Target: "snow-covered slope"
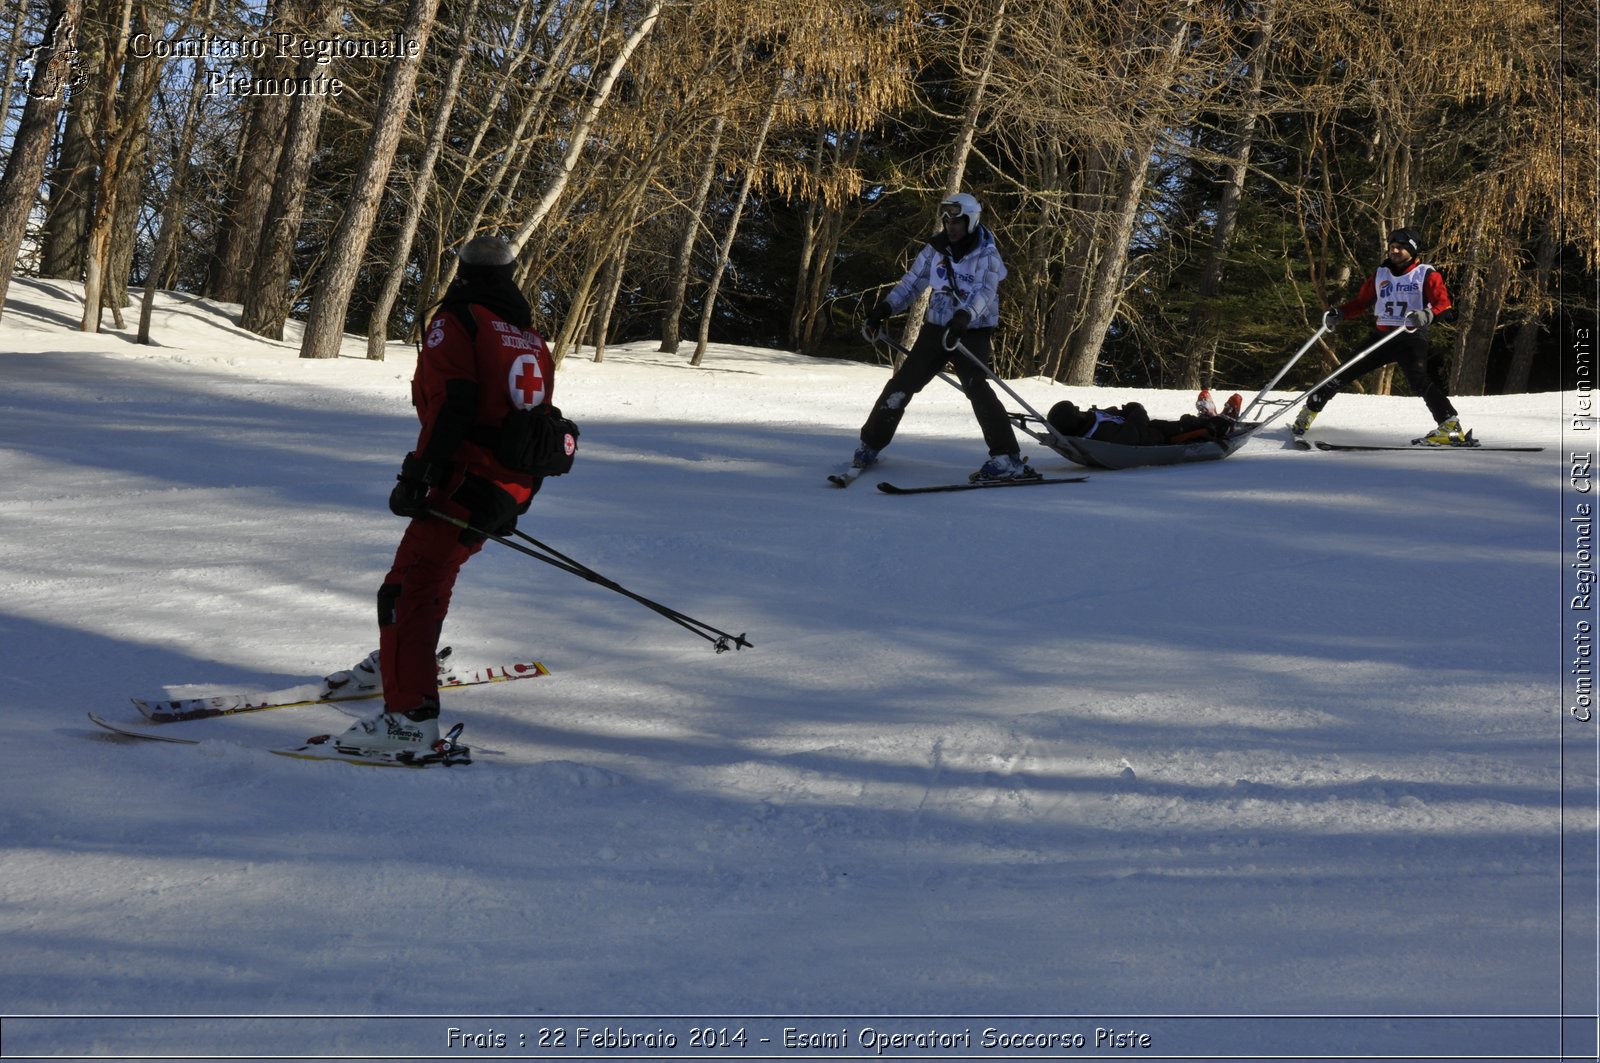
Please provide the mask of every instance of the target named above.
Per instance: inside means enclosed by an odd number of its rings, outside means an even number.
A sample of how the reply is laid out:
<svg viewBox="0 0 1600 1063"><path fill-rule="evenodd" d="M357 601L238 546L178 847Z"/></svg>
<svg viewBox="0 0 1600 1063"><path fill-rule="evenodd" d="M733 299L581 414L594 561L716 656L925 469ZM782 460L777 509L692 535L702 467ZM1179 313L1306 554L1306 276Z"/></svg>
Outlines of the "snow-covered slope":
<svg viewBox="0 0 1600 1063"><path fill-rule="evenodd" d="M1543 453L1301 453L1276 426L1224 463L1103 473L1069 486L891 499L871 487L961 479L985 457L964 398L937 382L918 399L882 466L849 491L830 489L886 369L716 346L700 370L641 343L563 362L555 399L584 428L578 468L547 485L522 528L639 593L750 639L755 648L723 654L633 602L492 544L465 568L444 637L467 664L535 654L551 677L457 692L445 705L482 756L470 769L390 771L283 760L254 747L338 728L345 714L326 706L177 725L198 747L125 741L92 728L86 710L130 718L127 697L283 686L355 663L375 644L373 597L402 529L384 501L416 426L407 401L412 352L314 362L234 328L225 307L163 295L152 346L74 332L76 286L17 278L0 324L0 698L9 753L0 780L0 1012L13 1015L427 1015L421 1022L7 1020L9 1053L446 1054L449 1027L481 1035L493 1015L737 1017L778 1056L785 1026L859 1040L860 1030L1018 1028L973 1016L1075 1016L1050 1028L1155 1030L1123 1055L1553 1052L1560 1024L1492 1020L1295 1022L1266 1015L1557 1015L1577 958L1561 936L1563 785L1570 828L1593 829L1570 797L1594 786L1562 763L1562 395L1460 399L1464 422L1486 440L1544 447ZM1420 400L1344 395L1318 421L1322 438L1399 442L1429 427ZM1074 389L1027 379L1013 384L1030 404L1143 402L1159 417L1190 408L1183 393ZM503 1058L536 1054L541 1020L499 1019ZM1079 470L1032 445L1046 472ZM679 1030L689 1019L631 1022L632 1028Z"/></svg>

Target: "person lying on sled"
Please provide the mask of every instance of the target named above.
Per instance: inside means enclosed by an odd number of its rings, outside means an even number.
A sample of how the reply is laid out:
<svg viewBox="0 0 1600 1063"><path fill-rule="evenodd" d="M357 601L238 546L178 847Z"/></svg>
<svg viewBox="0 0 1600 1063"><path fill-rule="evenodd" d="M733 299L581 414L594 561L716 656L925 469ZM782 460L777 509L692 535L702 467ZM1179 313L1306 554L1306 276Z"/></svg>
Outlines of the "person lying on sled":
<svg viewBox="0 0 1600 1063"><path fill-rule="evenodd" d="M1093 439L1118 444L1142 446L1167 445L1226 439L1236 422L1237 406L1231 401L1228 408L1233 414L1186 414L1175 420L1154 420L1139 402L1128 402L1119 407L1081 409L1068 400L1053 405L1046 418L1052 427L1063 436Z"/></svg>

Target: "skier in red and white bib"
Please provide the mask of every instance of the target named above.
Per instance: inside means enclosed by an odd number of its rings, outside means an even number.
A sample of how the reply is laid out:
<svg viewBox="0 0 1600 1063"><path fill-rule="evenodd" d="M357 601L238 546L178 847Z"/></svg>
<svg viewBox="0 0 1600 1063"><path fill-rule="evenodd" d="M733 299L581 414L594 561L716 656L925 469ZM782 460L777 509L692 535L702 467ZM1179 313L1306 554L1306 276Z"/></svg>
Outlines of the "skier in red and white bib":
<svg viewBox="0 0 1600 1063"><path fill-rule="evenodd" d="M1401 227L1390 234L1386 259L1364 283L1355 298L1325 312L1324 324L1329 330L1371 308L1374 316L1374 339L1398 328L1408 331L1310 394L1292 428L1293 435L1302 436L1329 401L1351 380L1389 364L1398 365L1411 389L1423 399L1438 426L1418 441L1434 445L1464 445L1469 441L1459 422L1458 412L1447 395L1438 363L1429 360L1428 327L1435 319L1451 321L1455 316L1451 298L1439 270L1417 258L1421 247L1414 231Z"/></svg>

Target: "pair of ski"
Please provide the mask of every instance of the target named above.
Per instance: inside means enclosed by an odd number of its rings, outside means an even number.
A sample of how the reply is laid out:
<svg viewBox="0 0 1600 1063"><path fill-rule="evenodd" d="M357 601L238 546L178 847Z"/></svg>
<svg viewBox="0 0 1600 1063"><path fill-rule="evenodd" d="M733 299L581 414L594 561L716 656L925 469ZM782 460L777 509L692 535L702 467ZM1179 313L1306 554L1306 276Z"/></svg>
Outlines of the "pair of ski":
<svg viewBox="0 0 1600 1063"><path fill-rule="evenodd" d="M914 487L904 487L881 481L877 486L881 492L894 495L903 495L952 492L984 489L1084 482L1089 477L1045 477L1040 476L1024 479L1006 480L975 481ZM862 467L852 466L840 473L830 474L827 481L836 487L847 488L866 470Z"/></svg>
<svg viewBox="0 0 1600 1063"><path fill-rule="evenodd" d="M1529 447L1484 445L1469 437L1469 442L1458 444L1432 444L1417 440L1405 445L1359 444L1345 444L1331 443L1320 440L1310 441L1298 437L1293 440L1295 446L1304 450L1314 449L1332 452L1393 451L1415 452L1456 451L1523 452L1541 452L1543 447Z"/></svg>
<svg viewBox="0 0 1600 1063"><path fill-rule="evenodd" d="M381 689L364 689L325 691L322 684L312 683L269 692L228 694L209 697L159 701L132 699L144 718L140 723L118 724L90 711L88 719L105 730L131 738L180 744L199 744L201 740L162 732L164 724L315 705L324 705L382 697ZM472 751L458 741L464 725L458 724L449 730L434 749L425 754L340 751L329 734L314 736L295 747L267 747L274 754L303 760L333 760L362 765L413 767L470 765ZM505 664L470 670L442 669L439 679L440 690L548 676L549 670L538 661L515 661ZM441 662L449 653L448 649L440 653Z"/></svg>

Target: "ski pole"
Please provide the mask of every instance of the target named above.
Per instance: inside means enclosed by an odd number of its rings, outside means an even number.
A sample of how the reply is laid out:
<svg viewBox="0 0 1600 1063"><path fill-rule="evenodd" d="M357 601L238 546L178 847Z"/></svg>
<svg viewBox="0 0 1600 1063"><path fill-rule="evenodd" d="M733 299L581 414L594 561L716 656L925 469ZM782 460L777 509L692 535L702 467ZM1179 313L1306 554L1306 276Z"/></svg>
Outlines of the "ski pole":
<svg viewBox="0 0 1600 1063"><path fill-rule="evenodd" d="M953 345L944 345L945 351L959 351L1014 400L1035 420L1044 426L1059 444L1070 446L1066 438L1043 416L1023 399L985 363L966 347L960 339L956 338Z"/></svg>
<svg viewBox="0 0 1600 1063"><path fill-rule="evenodd" d="M745 638L743 632L738 637L722 631L673 609L658 604L626 590L589 567L518 529L513 529L513 535L545 552L561 563L562 567L586 579L625 595L685 626L692 625L703 630L696 632L705 637L707 632L716 635L722 644L718 646L718 652L723 652L729 648L726 641L731 640L735 649L751 645Z"/></svg>
<svg viewBox="0 0 1600 1063"><path fill-rule="evenodd" d="M1403 326L1386 331L1373 343L1361 351L1316 384L1282 407L1272 415L1255 427L1254 432L1263 429L1294 408L1323 386L1342 374L1384 345L1404 332L1410 332L1415 330Z"/></svg>
<svg viewBox="0 0 1600 1063"><path fill-rule="evenodd" d="M880 341L904 356L909 356L910 350L894 340L885 327L881 326L877 334L870 333L867 326L863 323L862 330L863 336L875 347ZM942 380L954 387L964 391L960 382L941 371L936 375Z"/></svg>
<svg viewBox="0 0 1600 1063"><path fill-rule="evenodd" d="M982 370L988 378L995 382L1023 407L1034 420L1038 421L1058 444L1065 444L1065 439L1057 429L1023 400L983 362L979 359L958 339L953 347L943 347L948 352L960 352ZM886 330L881 330L877 337L868 336L869 341L876 343L880 340L901 353L909 355L909 351L890 337ZM959 381L940 371L938 377L964 393L966 389ZM1037 440L1048 445L1055 445L1035 434ZM1024 430L1034 433L1023 424Z"/></svg>
<svg viewBox="0 0 1600 1063"><path fill-rule="evenodd" d="M532 549L503 536L475 527L468 522L429 508L429 514L452 525L498 543L629 598L645 606L711 643L717 653L753 646L742 633L736 636L635 593L595 571L519 531L514 533L540 549Z"/></svg>
<svg viewBox="0 0 1600 1063"><path fill-rule="evenodd" d="M963 344L958 339L954 347L944 347L947 352L959 351L972 361L992 380L999 385L1026 410L1030 416L1041 424L1055 442L1051 442L1027 427L1025 421L1019 422L1020 426L1038 441L1048 446L1070 445L1058 430L1013 391ZM863 334L874 344L881 341L902 354L909 355L909 350L892 339L886 330L882 330L875 336L867 333L864 325ZM962 383L943 372L939 372L938 377L965 394L966 390ZM1016 418L1023 418L1021 414L1012 414Z"/></svg>
<svg viewBox="0 0 1600 1063"><path fill-rule="evenodd" d="M1282 408L1253 429L1258 432L1271 424L1290 410L1309 399L1310 395L1329 381L1344 372L1371 353L1399 335L1414 330L1403 326L1399 328L1391 328L1374 343L1335 370L1325 376L1289 402Z"/></svg>
<svg viewBox="0 0 1600 1063"><path fill-rule="evenodd" d="M1247 420L1249 415L1257 405L1261 404L1271 390L1289 371L1322 335L1328 331L1326 324L1322 324L1272 379L1258 393L1239 416L1238 420Z"/></svg>

